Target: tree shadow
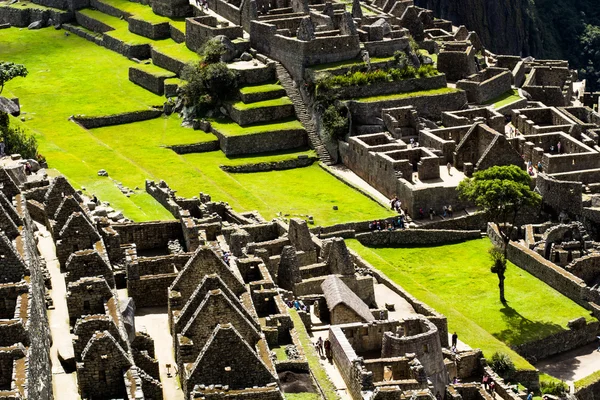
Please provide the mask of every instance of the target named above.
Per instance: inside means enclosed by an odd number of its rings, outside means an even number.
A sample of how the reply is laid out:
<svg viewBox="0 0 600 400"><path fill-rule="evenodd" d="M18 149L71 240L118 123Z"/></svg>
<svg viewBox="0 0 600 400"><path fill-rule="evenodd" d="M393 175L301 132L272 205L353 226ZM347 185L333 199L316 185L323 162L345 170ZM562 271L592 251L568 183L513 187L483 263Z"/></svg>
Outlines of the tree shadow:
<svg viewBox="0 0 600 400"><path fill-rule="evenodd" d="M499 332L492 334L499 340L511 346L523 344L542 339L548 336L566 329L566 328L552 322L540 321L533 321L523 316L506 302L502 306L499 311L502 313L502 318L509 327Z"/></svg>

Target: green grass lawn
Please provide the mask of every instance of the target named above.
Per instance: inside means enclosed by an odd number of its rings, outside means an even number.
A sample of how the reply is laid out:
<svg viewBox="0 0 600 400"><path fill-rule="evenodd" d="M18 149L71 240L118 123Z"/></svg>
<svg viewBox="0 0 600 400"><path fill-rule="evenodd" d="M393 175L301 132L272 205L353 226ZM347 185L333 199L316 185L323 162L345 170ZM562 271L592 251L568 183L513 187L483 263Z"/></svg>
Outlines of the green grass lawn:
<svg viewBox="0 0 600 400"><path fill-rule="evenodd" d="M511 89L498 97L488 101L483 104L488 105L493 105L495 109L497 109L522 99L519 95L519 91L515 89Z"/></svg>
<svg viewBox="0 0 600 400"><path fill-rule="evenodd" d="M348 245L369 262L420 300L426 303L447 317L450 332L457 331L459 339L472 347L482 349L487 358L497 351L508 353L519 369L533 369L531 365L508 347L540 339L566 329L567 321L584 315L589 320L593 320L589 312L525 271L509 263L507 271L506 288L507 306L503 306L499 300L497 276L489 271L488 249L492 246L488 238L460 243L436 247L418 248L367 248L355 240L348 240Z"/></svg>
<svg viewBox="0 0 600 400"><path fill-rule="evenodd" d="M284 89L281 85L277 84L258 84L260 85L256 85L246 86L239 89L240 93L244 94L263 93L275 91L279 91Z"/></svg>
<svg viewBox="0 0 600 400"><path fill-rule="evenodd" d="M0 31L0 59L26 64L29 71L28 78L17 78L7 84L3 95L19 97L26 122L19 123L35 133L40 145L40 152L46 156L51 167L60 170L77 187L85 186L87 190L123 212L129 218L140 221L173 217L147 194L142 192L127 199L110 179L118 181L131 188L143 188L145 179L164 180L182 196L195 196L201 191L212 195L214 200L227 201L238 211L257 210L267 219L275 217L277 213L297 215L313 215L317 224L330 224L347 221L380 218L389 215L389 211L332 177L316 165L301 169L250 174L226 174L218 165L281 160L307 153L303 150L271 155L240 157L229 159L220 151L198 154L179 155L161 146L199 142L203 139L215 140L212 135L181 128L175 118L159 119L88 131L67 119L72 115L105 115L145 109L153 105L162 105L164 99L128 81L128 67L138 65L115 53L73 35L65 36L63 32L50 29L34 31L11 28ZM111 179L96 176L99 169L107 169ZM338 212L331 209L334 204L339 206Z"/></svg>
<svg viewBox="0 0 600 400"><path fill-rule="evenodd" d="M287 400L321 400L321 396L319 394L315 393L284 393L284 398Z"/></svg>
<svg viewBox="0 0 600 400"><path fill-rule="evenodd" d="M245 127L242 127L233 121L221 119L214 119L210 121L213 128L227 136L236 136L249 135L274 131L298 129L305 129L297 119L293 118L275 122L267 123L261 123L249 125Z"/></svg>
<svg viewBox="0 0 600 400"><path fill-rule="evenodd" d="M260 108L264 108L282 106L286 106L293 105L292 101L286 96L274 99L255 102L247 104L241 101L233 103L233 107L236 109L241 110L250 110Z"/></svg>
<svg viewBox="0 0 600 400"><path fill-rule="evenodd" d="M170 71L164 69L153 64L139 64L133 67L145 72L154 76L158 78L176 78L176 75Z"/></svg>
<svg viewBox="0 0 600 400"><path fill-rule="evenodd" d="M442 88L429 90L410 92L395 94L376 96L358 98L355 100L362 102L371 102L393 100L417 97L437 95L458 92L459 90L454 88L446 87Z"/></svg>

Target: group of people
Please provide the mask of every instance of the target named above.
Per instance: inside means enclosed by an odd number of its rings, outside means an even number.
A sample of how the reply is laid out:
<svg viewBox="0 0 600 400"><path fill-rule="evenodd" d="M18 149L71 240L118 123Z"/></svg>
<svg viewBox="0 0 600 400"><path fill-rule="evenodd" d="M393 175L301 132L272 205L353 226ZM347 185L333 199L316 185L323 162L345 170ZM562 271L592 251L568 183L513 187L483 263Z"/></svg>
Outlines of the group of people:
<svg viewBox="0 0 600 400"><path fill-rule="evenodd" d="M444 205L442 209L442 217L444 218L448 218L446 217L452 218L453 216L453 209L452 205ZM431 207L430 206L428 213L430 221L431 220L435 219L433 218L438 215L436 211ZM425 218L425 213L423 209L424 208L419 208L418 216L420 220Z"/></svg>
<svg viewBox="0 0 600 400"><path fill-rule="evenodd" d="M208 1L206 0L196 0L196 4L199 8L200 7L205 10L208 10Z"/></svg>
<svg viewBox="0 0 600 400"><path fill-rule="evenodd" d="M399 216L386 223L386 221L375 220L369 223L369 231L381 231L385 230L392 231L398 229L406 229L406 222L404 214L400 214Z"/></svg>
<svg viewBox="0 0 600 400"><path fill-rule="evenodd" d="M326 357L329 362L331 362L332 358L331 343L329 339L327 337L324 341L320 336L317 341L314 344L316 350L320 358Z"/></svg>
<svg viewBox="0 0 600 400"><path fill-rule="evenodd" d="M494 398L495 398L496 383L495 382L487 373L485 373L482 380L482 384L485 390Z"/></svg>
<svg viewBox="0 0 600 400"><path fill-rule="evenodd" d="M301 301L297 299L292 300L294 301L288 300L286 303L288 307L289 308L293 308L297 311L302 311L307 312L309 311L308 306Z"/></svg>

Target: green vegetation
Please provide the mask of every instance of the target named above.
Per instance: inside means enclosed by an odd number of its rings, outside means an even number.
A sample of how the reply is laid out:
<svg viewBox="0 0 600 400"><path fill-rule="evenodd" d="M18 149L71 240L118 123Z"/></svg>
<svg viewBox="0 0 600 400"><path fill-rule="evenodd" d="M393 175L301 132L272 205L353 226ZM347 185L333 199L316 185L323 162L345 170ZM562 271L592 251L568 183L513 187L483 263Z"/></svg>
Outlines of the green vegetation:
<svg viewBox="0 0 600 400"><path fill-rule="evenodd" d="M516 369L514 364L512 360L508 354L504 353L495 352L492 356L489 363L490 367L499 375L505 379L512 377Z"/></svg>
<svg viewBox="0 0 600 400"><path fill-rule="evenodd" d="M272 107L293 105L292 101L286 96L284 97L256 102L246 104L240 101L233 104L233 107L239 110L248 110L260 108L265 108Z"/></svg>
<svg viewBox="0 0 600 400"><path fill-rule="evenodd" d="M41 162L45 158L37 153L38 144L34 135L17 125L10 126L10 119L7 113L0 112L0 142L4 142L5 147L4 152L7 154L20 154L23 158L30 159L37 159Z"/></svg>
<svg viewBox="0 0 600 400"><path fill-rule="evenodd" d="M309 67L314 71L320 71L318 72L326 71L330 71L346 67L366 67L366 65L362 59L355 59L353 60L346 60L337 62L322 64L313 67ZM381 58L375 57L371 57L370 61L372 65L376 63L382 63L394 61L394 56Z"/></svg>
<svg viewBox="0 0 600 400"><path fill-rule="evenodd" d="M160 16L153 12L150 6L145 5L127 0L100 0L101 3L108 5L131 15L136 18L155 24L164 22L168 22L179 30L185 33L185 18L172 18Z"/></svg>
<svg viewBox="0 0 600 400"><path fill-rule="evenodd" d="M307 151L291 151L274 155L264 154L229 159L221 152L179 155L161 146L199 142L204 138L214 140L212 135L180 128L175 117L87 131L67 119L73 114L104 115L145 109L149 106L162 104L164 99L128 81L128 67L138 65L117 54L74 35L65 36L63 32L50 29L34 31L11 28L0 31L0 58L27 65L30 74L26 80L17 78L6 85L4 92L21 99L25 122L12 118L11 123L35 134L41 152L47 157L51 168L59 169L78 189L82 186L124 213L127 217L137 221L173 218L168 212L142 190L128 198L112 182L112 178L130 188L143 187L145 179L164 180L182 196L197 196L200 191L211 194L214 200L227 202L238 211L257 210L268 220L279 213L299 216L313 215L317 224L329 224L386 217L390 212L331 176L317 165L300 169L252 174L226 174L218 165L265 162L294 158ZM220 127L227 131L270 130L283 124L273 124L244 128L224 122ZM109 179L96 176L99 169L106 169L110 175ZM290 121L284 129L301 126L298 121ZM340 209L332 210L334 204Z"/></svg>
<svg viewBox="0 0 600 400"><path fill-rule="evenodd" d="M137 69L143 71L152 75L156 77L175 78L175 74L169 71L157 66L153 64L140 64L134 67Z"/></svg>
<svg viewBox="0 0 600 400"><path fill-rule="evenodd" d="M243 94L264 93L268 92L279 91L284 89L281 85L277 84L262 84L258 85L247 86L240 88L240 92Z"/></svg>
<svg viewBox="0 0 600 400"><path fill-rule="evenodd" d="M221 42L216 39L211 39L205 43L199 51L201 61L187 64L184 68L181 74L181 78L186 82L183 88L183 96L186 104L195 106L197 116L203 116L212 111L218 111L223 102L234 96L238 83L238 73L228 68L227 64L221 61L221 56L226 52L226 48Z"/></svg>
<svg viewBox="0 0 600 400"><path fill-rule="evenodd" d="M457 244L422 248L366 248L355 240L348 240L348 245L374 266L400 285L418 299L426 303L447 317L450 331L457 331L460 340L475 348L481 348L487 358L496 352L508 354L518 370L533 368L526 360L510 349L509 345L517 345L541 339L565 329L569 320L583 316L589 321L595 320L586 310L525 271L509 263L505 276L511 283L508 293L509 302L503 305L497 297L497 279L489 271L488 250L491 246L489 239L480 239Z"/></svg>
<svg viewBox="0 0 600 400"><path fill-rule="evenodd" d="M11 80L17 77L27 77L28 72L24 65L20 64L16 64L11 62L0 62L0 95L3 90L6 83Z"/></svg>
<svg viewBox="0 0 600 400"><path fill-rule="evenodd" d="M310 367L318 383L325 395L326 400L334 400L339 399L334 386L322 365L320 364L319 357L309 336L303 323L295 309L290 309L288 310L302 346Z"/></svg>
<svg viewBox="0 0 600 400"><path fill-rule="evenodd" d="M546 374L541 373L540 376L540 392L543 394L547 394L559 396L569 393L569 386L565 382Z"/></svg>
<svg viewBox="0 0 600 400"><path fill-rule="evenodd" d="M460 90L453 88L445 87L447 88L442 88L429 90L419 91L403 93L386 95L381 96L363 97L356 99L357 101L366 102L370 102L394 100L417 97L428 96L453 93L460 91Z"/></svg>
<svg viewBox="0 0 600 400"><path fill-rule="evenodd" d="M583 388L587 387L600 381L600 370L588 375L588 376L574 382L574 386L576 391Z"/></svg>
<svg viewBox="0 0 600 400"><path fill-rule="evenodd" d="M284 398L287 400L320 400L321 398L320 394L314 393L284 393Z"/></svg>
<svg viewBox="0 0 600 400"><path fill-rule="evenodd" d="M484 103L486 105L493 105L495 109L497 109L522 99L519 95L518 90L512 89L495 98Z"/></svg>
<svg viewBox="0 0 600 400"><path fill-rule="evenodd" d="M347 110L339 108L332 104L324 112L322 117L323 129L329 139L341 139L349 132L349 119L347 115Z"/></svg>
<svg viewBox="0 0 600 400"><path fill-rule="evenodd" d="M227 119L211 119L211 124L213 128L227 136L237 136L250 135L268 132L298 129L304 129L302 125L298 120L289 118L291 119L282 120L274 123L262 123L254 124L243 127L232 121Z"/></svg>
<svg viewBox="0 0 600 400"><path fill-rule="evenodd" d="M518 215L525 208L535 209L540 204L542 199L540 195L531 189L531 177L523 170L514 164L507 166L494 166L485 170L475 172L472 178L467 178L460 182L457 188L461 198L472 202L478 207L484 210L487 220L496 224L503 243L503 248L494 248L489 251L492 262L491 271L498 276L499 282L500 302L506 303L504 292L505 273L507 264L507 254L509 242L516 227L515 223Z"/></svg>
<svg viewBox="0 0 600 400"><path fill-rule="evenodd" d="M286 360L289 358L288 357L285 350L285 346L277 346L279 347L274 347L270 349L270 350L274 352L278 360Z"/></svg>

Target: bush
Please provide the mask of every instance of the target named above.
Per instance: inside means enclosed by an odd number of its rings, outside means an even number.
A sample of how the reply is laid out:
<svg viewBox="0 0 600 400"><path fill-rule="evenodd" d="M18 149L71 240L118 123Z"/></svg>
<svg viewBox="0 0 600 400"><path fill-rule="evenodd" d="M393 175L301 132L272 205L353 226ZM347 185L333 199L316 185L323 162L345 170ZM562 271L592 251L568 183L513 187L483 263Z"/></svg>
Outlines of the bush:
<svg viewBox="0 0 600 400"><path fill-rule="evenodd" d="M5 154L20 154L23 158L30 159L34 159L38 158L37 149L38 146L36 138L31 134L27 134L20 127L10 127L7 122L5 125L0 126L0 139L3 139L5 144Z"/></svg>
<svg viewBox="0 0 600 400"><path fill-rule="evenodd" d="M540 380L540 390L542 394L546 394L560 396L564 394L569 393L569 386L565 382L556 380Z"/></svg>
<svg viewBox="0 0 600 400"><path fill-rule="evenodd" d="M498 374L502 377L505 378L512 376L516 370L513 362L509 355L505 353L499 353L497 352L492 355L490 362L490 367Z"/></svg>
<svg viewBox="0 0 600 400"><path fill-rule="evenodd" d="M217 63L221 61L221 57L227 50L224 44L217 39L214 38L209 40L199 49L198 53L201 57L202 61L206 63Z"/></svg>
<svg viewBox="0 0 600 400"><path fill-rule="evenodd" d="M335 105L331 105L327 107L322 117L323 129L325 134L329 139L334 140L342 139L348 132L349 126L349 121L347 116L342 114L342 110L338 109Z"/></svg>
<svg viewBox="0 0 600 400"><path fill-rule="evenodd" d="M187 64L182 73L182 78L187 82L183 89L183 95L188 105L193 105L197 107L197 112L202 115L212 108L217 107L225 101L231 98L235 92L238 84L238 76L236 72L228 68L224 62L208 63L201 62L194 64Z"/></svg>

